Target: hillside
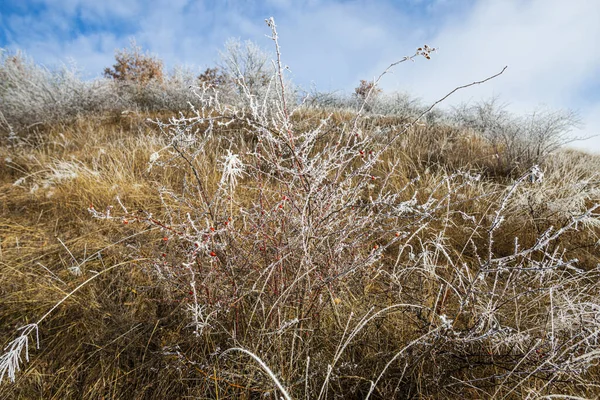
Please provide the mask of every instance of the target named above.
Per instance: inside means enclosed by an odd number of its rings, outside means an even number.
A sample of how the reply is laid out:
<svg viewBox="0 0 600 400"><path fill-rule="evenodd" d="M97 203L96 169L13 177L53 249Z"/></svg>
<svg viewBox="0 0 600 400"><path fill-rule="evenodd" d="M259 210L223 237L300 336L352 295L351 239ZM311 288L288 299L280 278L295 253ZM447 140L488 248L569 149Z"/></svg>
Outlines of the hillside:
<svg viewBox="0 0 600 400"><path fill-rule="evenodd" d="M547 139L535 141L510 134L521 120L500 113L507 122L485 127L466 117L483 107L462 111L463 119L428 113L405 102L404 111L379 109L368 93L353 106L309 101L300 105L276 78L266 86L236 88L204 81L193 94L167 81L154 86L141 81L113 87L114 82L82 83L79 93L68 89L78 78L53 84L66 95L101 92L103 102L75 100L43 102L43 95L26 97L24 86L1 86L3 120L0 153L0 338L5 352L0 361L0 398L90 399L253 398L282 395L294 398L554 398L599 396L600 320L600 157L560 148L562 130L548 131ZM549 113L560 123L568 124L570 115ZM15 67L5 58L2 71Z"/></svg>

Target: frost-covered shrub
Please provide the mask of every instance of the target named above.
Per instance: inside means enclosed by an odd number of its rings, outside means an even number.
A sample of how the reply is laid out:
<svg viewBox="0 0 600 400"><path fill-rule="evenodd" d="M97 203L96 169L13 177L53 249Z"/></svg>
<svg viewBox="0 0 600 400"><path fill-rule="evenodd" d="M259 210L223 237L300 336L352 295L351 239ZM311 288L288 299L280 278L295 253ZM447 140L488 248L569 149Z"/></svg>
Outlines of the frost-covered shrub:
<svg viewBox="0 0 600 400"><path fill-rule="evenodd" d="M190 69L182 68L176 68L169 74L163 77L162 81L150 81L144 84L138 84L134 82L123 81L116 81L112 82L115 92L119 94L121 104L127 108L142 111L159 111L164 110L175 111L189 109L189 103L195 101L196 97L193 92L193 88L197 87L198 82L194 73Z"/></svg>
<svg viewBox="0 0 600 400"><path fill-rule="evenodd" d="M250 41L243 42L237 39L231 39L226 42L224 50L220 52L220 60L218 67L222 75L219 79L223 82L218 86L220 100L225 103L244 108L253 107L261 107L265 110L269 110L268 104L273 104L273 101L283 94L286 104L293 105L298 103L299 90L283 73L278 76L276 72L277 67L272 62L273 57L254 43ZM285 90L281 90L283 83ZM288 69L282 65L283 70ZM280 75L283 80L279 80Z"/></svg>
<svg viewBox="0 0 600 400"><path fill-rule="evenodd" d="M211 339L209 353L219 352L217 341L230 348L222 356L236 349L251 357L267 374L284 397L326 398L344 376L358 376L368 383L361 395L393 398L419 387L422 395L462 393L475 387L489 395L508 396L530 390L540 394L546 386L592 373L600 353L597 312L600 308L598 268L586 264L586 271L557 244L560 238L598 224L598 204L574 203L559 227L548 226L531 237L506 239L508 222L524 225L527 219L515 211L525 193L545 184L543 170L535 165L506 186L487 187L476 173L461 171L429 175L425 184L417 177L399 184L395 171L402 159L395 159L393 146L418 120L402 125L393 137L378 137L365 129L364 119L370 117L362 104L342 127L336 126L332 114L319 119L307 129L297 129L291 117L303 108L285 101L285 85L275 86L275 96L262 97L240 81L244 102L221 103L218 88L203 87L192 116L180 116L158 123L169 144L150 158L151 167L183 171L191 178L179 188L160 188L168 222L122 207L120 214L89 211L96 218L145 224L160 229L173 246L169 254L157 256L147 271L179 292L188 290L189 329L197 336ZM217 132L233 125L253 139L246 142L239 137L224 137ZM479 201L487 201L484 216L469 210ZM283 81L281 65L278 61L272 81ZM239 373L247 363L229 360ZM206 165L206 153L215 158L213 165ZM532 376L542 376L538 389Z"/></svg>
<svg viewBox="0 0 600 400"><path fill-rule="evenodd" d="M132 110L146 111L167 110L174 111L186 109L196 97L191 89L198 86L197 74L189 68L175 68L169 75L147 70L143 63L134 61L143 55L136 53L127 57L120 53L116 56L119 61L111 72L113 77L88 80L83 79L75 65L65 65L56 69L49 69L34 62L20 53L12 54L2 50L0 57L0 127L8 132L15 131L41 123L49 123L66 120L83 114L100 114L106 112ZM155 62L152 57L150 61Z"/></svg>
<svg viewBox="0 0 600 400"><path fill-rule="evenodd" d="M496 150L498 167L507 171L514 170L521 171L526 170L533 165L543 162L549 154L575 139L570 135L570 131L579 124L579 118L574 112L565 110L554 111L546 109L541 109L528 115L519 116L509 112L504 104L499 104L497 97L471 105L465 104L454 109L454 118L458 125L465 128L472 128L486 139Z"/></svg>
<svg viewBox="0 0 600 400"><path fill-rule="evenodd" d="M64 66L52 70L36 64L21 53L12 55L2 49L0 56L0 111L3 115L6 123L16 129L38 123L50 122L72 117L85 112L100 112L114 107L120 102L108 83L102 80L92 81L84 81L80 78L79 71L73 66Z"/></svg>

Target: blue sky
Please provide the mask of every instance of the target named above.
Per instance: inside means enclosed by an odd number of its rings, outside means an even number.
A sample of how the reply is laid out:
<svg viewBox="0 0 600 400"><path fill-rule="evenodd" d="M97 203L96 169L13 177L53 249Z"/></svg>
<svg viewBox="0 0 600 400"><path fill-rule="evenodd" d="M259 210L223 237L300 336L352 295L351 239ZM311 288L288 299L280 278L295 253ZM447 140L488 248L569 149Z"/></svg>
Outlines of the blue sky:
<svg viewBox="0 0 600 400"><path fill-rule="evenodd" d="M215 64L226 40L231 37L252 40L268 51L273 47L263 20L273 15L278 26L283 60L292 70L291 78L306 88L313 84L320 90L350 92L360 79L371 79L392 62L413 53L416 48L426 43L439 49L430 62L421 58L415 63L402 64L381 82L385 91L406 91L426 102L434 101L457 86L490 76L508 65L505 74L491 82L459 93L447 101L446 106L498 96L516 112L530 112L541 106L572 109L579 112L586 126L575 133L581 137L600 133L600 44L600 0L228 0L102 0L1 0L0 5L0 47L23 50L37 62L52 66L73 60L89 78L100 76L103 68L113 64L115 49L127 47L132 37L144 48L163 59L168 68L178 65L191 66L199 71ZM574 144L578 147L600 152L600 137Z"/></svg>

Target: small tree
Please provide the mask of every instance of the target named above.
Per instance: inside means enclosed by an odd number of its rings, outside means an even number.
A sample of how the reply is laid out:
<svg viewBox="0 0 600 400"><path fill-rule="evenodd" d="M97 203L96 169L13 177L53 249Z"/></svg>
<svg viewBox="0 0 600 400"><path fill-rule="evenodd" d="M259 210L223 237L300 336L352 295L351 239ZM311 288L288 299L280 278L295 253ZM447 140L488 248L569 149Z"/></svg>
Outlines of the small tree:
<svg viewBox="0 0 600 400"><path fill-rule="evenodd" d="M257 45L251 41L242 42L237 39L229 39L225 45L225 50L220 53L221 58L221 62L218 67L224 78L232 81L238 89L244 87L248 89L250 93L255 94L262 88L266 87L271 79L273 72L269 62L270 56Z"/></svg>
<svg viewBox="0 0 600 400"><path fill-rule="evenodd" d="M163 62L159 59L146 53L142 53L142 49L132 41L129 49L116 50L115 57L116 62L112 68L106 68L104 71L104 76L119 81L127 81L141 84L145 84L151 81L162 83L164 78L163 69Z"/></svg>

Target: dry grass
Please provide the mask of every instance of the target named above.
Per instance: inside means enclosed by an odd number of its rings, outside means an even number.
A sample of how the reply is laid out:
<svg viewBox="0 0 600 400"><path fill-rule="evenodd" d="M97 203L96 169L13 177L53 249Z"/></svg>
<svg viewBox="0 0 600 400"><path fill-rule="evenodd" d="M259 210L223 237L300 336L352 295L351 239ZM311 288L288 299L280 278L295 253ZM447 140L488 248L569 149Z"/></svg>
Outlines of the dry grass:
<svg viewBox="0 0 600 400"><path fill-rule="evenodd" d="M241 227L243 215L233 210L236 229L224 225L225 217L216 228L230 248L217 250L215 257L202 257L195 272L205 288L195 294L213 315L202 332L195 336L187 308L192 296L187 276L176 267L187 257L186 239L157 224L146 224L149 214L163 225L176 227L186 213L203 209L202 199L173 197L192 176L180 159L148 171L150 155L167 145L167 138L141 115L88 119L39 128L21 145L1 147L0 279L2 337L5 344L14 337L14 329L38 318L93 273L127 260L123 266L99 277L71 296L40 327L40 350L30 349L31 359L14 384L1 384L2 398L255 398L274 391L274 384L261 370L261 366L240 354L220 355L231 347L242 347L260 356L294 397L365 398L381 372L382 376L370 395L374 398L519 397L553 392L592 397L600 393L591 383L600 377L593 366L577 380L554 378L551 387L544 387L550 372L531 373L530 351L538 358L539 348L531 341L486 347L482 342L456 344L452 336L438 334L448 329L439 316L455 319L453 332L467 332L475 322L452 291L476 271L477 259L485 256L486 232L509 179L498 177L469 182L455 171L477 168L492 155L472 134L441 127L417 127L407 132L385 155L375 170L391 191L404 191L398 201L435 199L431 218L424 219L406 214L397 229L403 236L398 240L388 225L375 232L354 232L356 241L344 256L351 260L369 256L375 245L384 248L377 261L327 283L333 271L343 272L320 253L335 245L326 241L310 250L316 268L309 269L310 281L302 281L302 246L295 242L294 222L269 212L262 228ZM549 226L565 226L571 217L598 199L597 158L563 151L545 165L546 180L540 185L524 184L506 208L508 217L495 236L494 258L512 254L516 236L525 249ZM233 144L240 153L253 148L257 139L240 123L216 131L195 162L209 194L219 191L220 159ZM502 324L511 325L534 338L546 337L547 295L529 300L501 305ZM579 258L578 268L592 272L598 267L597 224L566 233L552 245L568 259ZM235 191L235 210L278 206L281 193L293 198L276 180L265 181L262 191L246 176ZM100 211L110 205L121 216L116 197L130 210L128 223L93 220L87 210L91 203ZM311 131L321 119L319 112L306 110L294 117L297 130ZM512 282L513 273L495 279L507 296L520 286L533 284L524 276ZM337 115L315 153L351 121L351 115ZM596 273L590 273L580 295L591 304L598 301ZM376 136L381 128L390 136L399 124L384 118L363 126ZM519 366L520 359L527 367L507 381L501 377ZM360 196L366 201L382 185L379 181ZM274 232L270 239L256 238L256 230ZM565 282L574 279L567 270L560 273ZM157 271L157 262L171 267Z"/></svg>

